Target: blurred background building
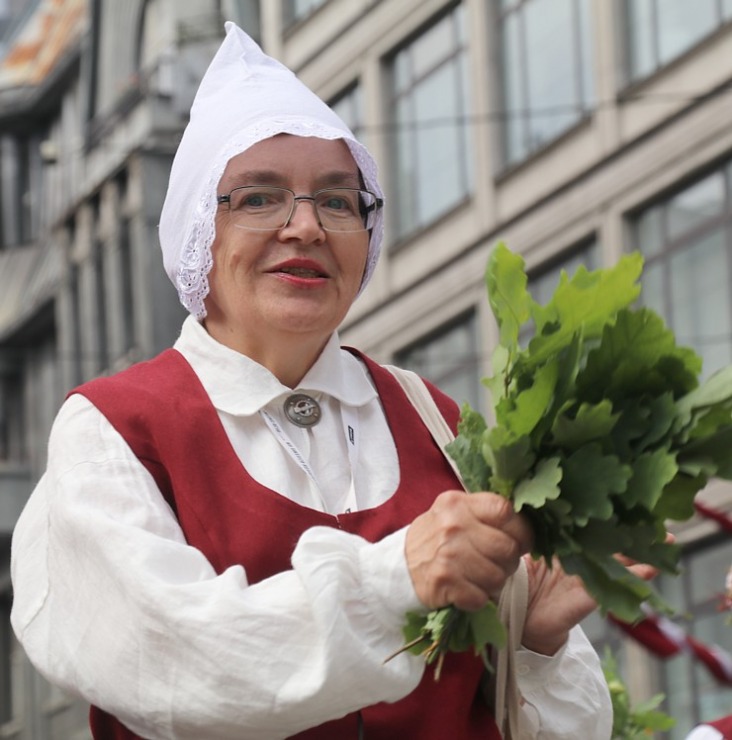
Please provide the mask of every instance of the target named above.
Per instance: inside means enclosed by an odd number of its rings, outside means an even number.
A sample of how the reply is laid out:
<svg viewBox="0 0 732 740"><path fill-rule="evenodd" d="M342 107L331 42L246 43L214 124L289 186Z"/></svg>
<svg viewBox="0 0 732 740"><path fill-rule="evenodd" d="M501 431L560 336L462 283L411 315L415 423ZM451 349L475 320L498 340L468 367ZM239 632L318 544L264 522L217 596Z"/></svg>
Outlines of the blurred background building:
<svg viewBox="0 0 732 740"><path fill-rule="evenodd" d="M0 0L0 737L34 740L87 738L86 707L48 685L31 668L10 632L9 542L16 518L45 465L45 447L50 425L66 392L80 382L153 355L174 341L184 314L163 271L157 241L157 224L170 164L198 83L223 35L223 20L235 20L336 108L379 160L388 201L386 242L381 263L369 289L356 303L342 329L342 339L381 360L411 366L457 398L485 411L489 408L480 379L487 374L496 335L482 279L488 252L499 239L525 256L535 298L548 299L562 269L612 265L624 251L639 249L646 257L642 301L663 315L680 340L703 355L705 375L732 361L732 0L244 0ZM592 618L586 628L600 649L610 644L636 697L666 692L665 709L679 720L669 738L682 738L695 722L732 712L732 688L722 685L690 653L659 661L604 620ZM732 541L715 520L696 518L676 531L685 553L682 576L659 584L679 611L679 627L709 645L732 646L732 632L716 605L732 555ZM732 515L730 487L714 483L699 498L724 516Z"/></svg>

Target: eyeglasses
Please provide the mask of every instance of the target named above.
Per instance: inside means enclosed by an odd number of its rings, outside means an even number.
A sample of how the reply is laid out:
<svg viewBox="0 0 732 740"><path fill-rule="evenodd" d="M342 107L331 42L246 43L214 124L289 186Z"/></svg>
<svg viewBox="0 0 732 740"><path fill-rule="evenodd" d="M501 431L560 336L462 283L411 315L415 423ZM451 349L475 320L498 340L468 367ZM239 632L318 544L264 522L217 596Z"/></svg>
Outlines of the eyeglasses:
<svg viewBox="0 0 732 740"><path fill-rule="evenodd" d="M254 230L280 230L290 222L298 201L312 201L320 226L327 231L340 232L353 232L369 230L374 226L377 214L384 202L370 191L350 188L335 188L321 189L310 195L297 195L288 188L255 185L238 187L227 194L217 196L217 204L228 203L231 216L237 226Z"/></svg>

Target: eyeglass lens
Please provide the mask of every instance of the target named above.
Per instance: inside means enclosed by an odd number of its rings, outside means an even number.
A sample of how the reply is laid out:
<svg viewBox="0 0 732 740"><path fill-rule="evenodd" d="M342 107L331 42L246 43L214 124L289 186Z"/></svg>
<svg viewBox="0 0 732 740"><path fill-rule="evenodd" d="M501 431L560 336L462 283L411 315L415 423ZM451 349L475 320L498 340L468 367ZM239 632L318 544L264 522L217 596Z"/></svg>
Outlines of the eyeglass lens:
<svg viewBox="0 0 732 740"><path fill-rule="evenodd" d="M318 191L311 196L297 196L289 189L265 186L244 186L230 191L229 204L231 214L237 224L245 228L261 230L278 229L284 227L292 216L297 201L311 201L314 206L320 223L324 229L332 231L359 231L372 228L376 211L376 197L368 191L345 188L326 189Z"/></svg>

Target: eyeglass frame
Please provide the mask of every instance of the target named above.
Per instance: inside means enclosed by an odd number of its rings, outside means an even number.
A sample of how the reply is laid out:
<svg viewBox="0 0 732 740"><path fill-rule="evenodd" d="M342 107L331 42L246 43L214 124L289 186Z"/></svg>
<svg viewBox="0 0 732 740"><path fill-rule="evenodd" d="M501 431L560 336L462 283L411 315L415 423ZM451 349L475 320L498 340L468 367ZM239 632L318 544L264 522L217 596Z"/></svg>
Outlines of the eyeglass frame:
<svg viewBox="0 0 732 740"><path fill-rule="evenodd" d="M383 207L384 200L371 191L365 188L340 187L330 188L322 188L309 195L297 195L292 189L283 186L263 185L256 184L235 187L226 194L217 194L216 199L217 205L229 203L229 212L231 212L231 194L238 190L264 188L285 191L291 193L293 197L292 207L287 218L281 226L264 228L260 228L241 225L240 228L255 231L278 231L287 227L293 218L298 201L311 201L317 218L319 226L330 233L358 233L362 231L370 231L374 226L368 227L364 224L363 229L351 230L334 230L323 225L315 200L317 196L323 193L345 191L361 193L367 193L374 199L374 203L366 207L363 216L365 220L369 213L375 213Z"/></svg>

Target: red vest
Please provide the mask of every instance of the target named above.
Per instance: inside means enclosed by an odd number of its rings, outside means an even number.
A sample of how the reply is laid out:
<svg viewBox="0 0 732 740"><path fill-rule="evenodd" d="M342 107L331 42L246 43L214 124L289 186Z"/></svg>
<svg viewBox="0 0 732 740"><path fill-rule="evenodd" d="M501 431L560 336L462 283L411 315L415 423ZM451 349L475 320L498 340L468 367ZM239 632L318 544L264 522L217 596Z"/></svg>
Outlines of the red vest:
<svg viewBox="0 0 732 740"><path fill-rule="evenodd" d="M312 526L335 526L374 542L403 527L428 508L441 491L460 486L432 438L391 374L368 359L363 357L378 388L395 441L400 465L400 484L393 497L377 508L334 516L306 508L255 482L241 465L228 440L214 408L191 367L177 351L171 350L112 377L96 379L77 390L95 405L123 437L151 474L175 512L188 543L202 551L219 574L234 564L244 565L250 584L291 568L290 557L302 533ZM365 740L417 739L424 740L501 738L479 691L483 663L471 653L447 655L438 684L429 667L417 689L404 699L391 704L381 703L296 735L303 740L357 740L359 723ZM95 740L132 740L138 738L112 716L93 706L89 718ZM459 413L454 403L436 389L430 388L439 408L454 428Z"/></svg>
<svg viewBox="0 0 732 740"><path fill-rule="evenodd" d="M705 723L716 729L721 733L725 740L732 740L732 715L713 721Z"/></svg>

